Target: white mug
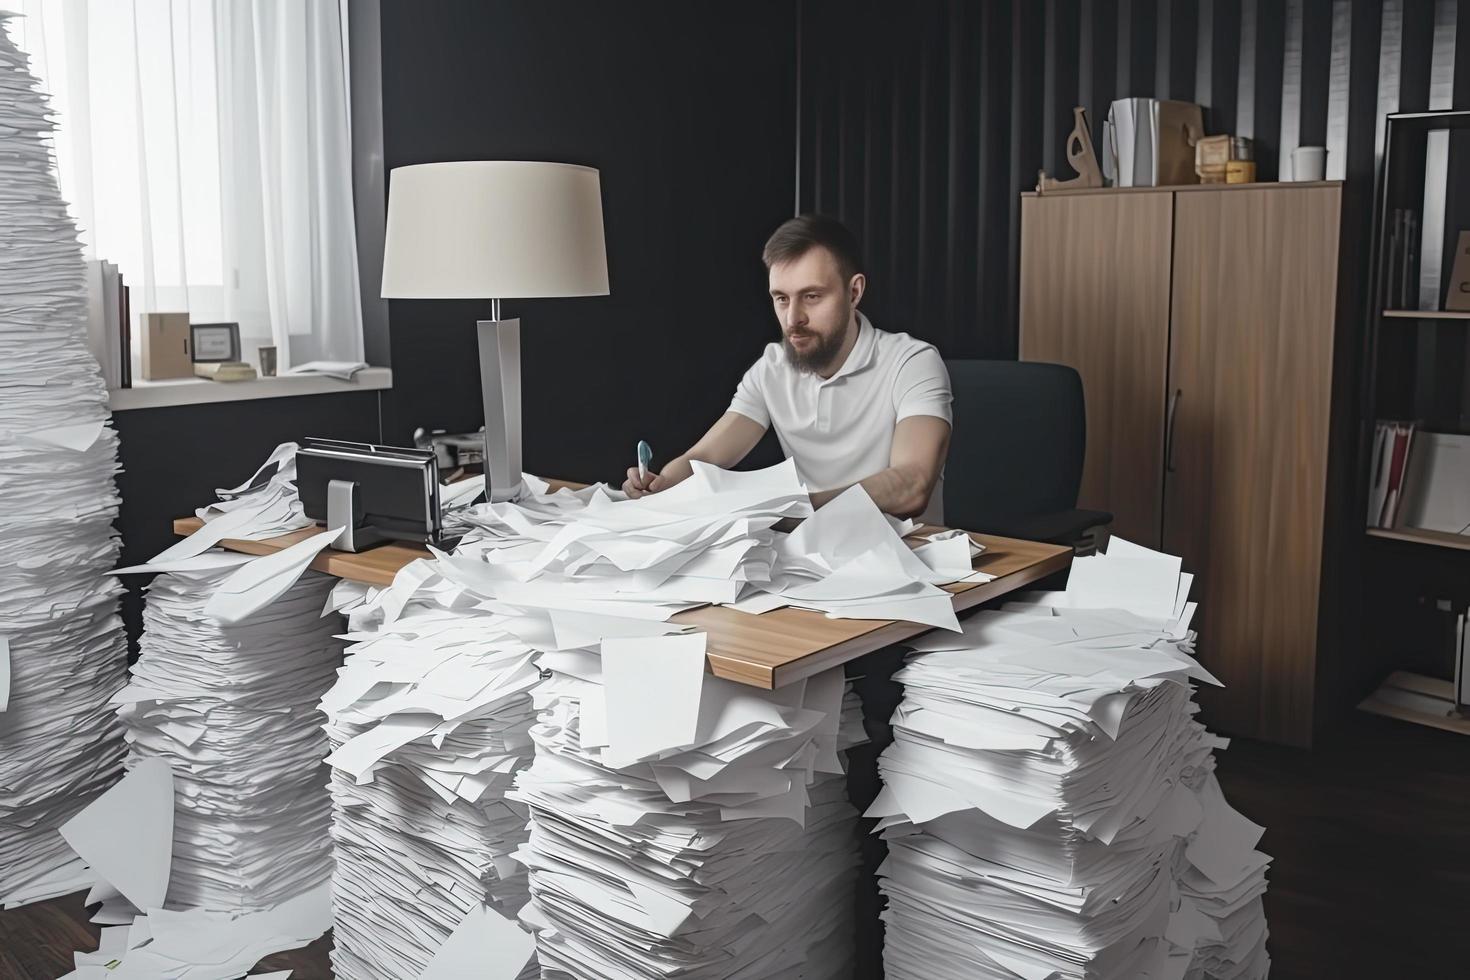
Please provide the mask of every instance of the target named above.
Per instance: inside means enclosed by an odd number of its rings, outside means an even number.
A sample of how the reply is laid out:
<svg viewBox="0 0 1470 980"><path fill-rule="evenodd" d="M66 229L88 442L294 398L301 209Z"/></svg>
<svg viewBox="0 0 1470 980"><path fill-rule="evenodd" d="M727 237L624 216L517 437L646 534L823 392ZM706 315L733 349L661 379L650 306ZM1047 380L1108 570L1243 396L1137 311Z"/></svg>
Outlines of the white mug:
<svg viewBox="0 0 1470 980"><path fill-rule="evenodd" d="M1327 151L1325 147L1317 146L1300 146L1291 152L1292 169L1292 180L1297 181L1321 181L1325 179L1325 166Z"/></svg>

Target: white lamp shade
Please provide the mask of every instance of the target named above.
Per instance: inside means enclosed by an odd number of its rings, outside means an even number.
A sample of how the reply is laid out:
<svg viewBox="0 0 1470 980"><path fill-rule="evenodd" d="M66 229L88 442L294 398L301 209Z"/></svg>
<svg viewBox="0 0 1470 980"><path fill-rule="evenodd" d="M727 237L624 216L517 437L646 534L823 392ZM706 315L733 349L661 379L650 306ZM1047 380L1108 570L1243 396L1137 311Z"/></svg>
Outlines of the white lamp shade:
<svg viewBox="0 0 1470 980"><path fill-rule="evenodd" d="M543 298L609 294L599 175L596 169L559 163L515 161L476 161L423 164L396 168L391 173L382 285L383 298L486 299Z"/></svg>

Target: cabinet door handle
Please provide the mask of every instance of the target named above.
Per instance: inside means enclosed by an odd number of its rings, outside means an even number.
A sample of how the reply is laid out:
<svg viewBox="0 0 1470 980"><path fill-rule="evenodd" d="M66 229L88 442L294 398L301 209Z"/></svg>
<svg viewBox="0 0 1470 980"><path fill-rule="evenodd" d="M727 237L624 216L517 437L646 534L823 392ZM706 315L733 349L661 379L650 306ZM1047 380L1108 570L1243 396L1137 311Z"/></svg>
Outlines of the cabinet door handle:
<svg viewBox="0 0 1470 980"><path fill-rule="evenodd" d="M1174 472L1173 450L1176 426L1176 415L1179 401L1183 391L1177 388L1170 398L1166 420L1166 435L1165 462L1166 472Z"/></svg>

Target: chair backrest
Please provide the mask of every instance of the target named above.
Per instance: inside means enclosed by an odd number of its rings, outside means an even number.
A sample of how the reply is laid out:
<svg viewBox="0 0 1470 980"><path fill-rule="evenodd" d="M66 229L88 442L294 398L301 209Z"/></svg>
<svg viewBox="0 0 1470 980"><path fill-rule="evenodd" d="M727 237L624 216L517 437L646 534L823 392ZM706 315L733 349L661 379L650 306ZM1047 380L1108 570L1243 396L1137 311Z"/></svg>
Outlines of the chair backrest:
<svg viewBox="0 0 1470 980"><path fill-rule="evenodd" d="M944 514L947 525L985 531L1018 519L1069 510L1076 507L1085 449L1085 414L1081 376L1068 366L1046 363L991 360L951 360L946 362L952 383L954 423L944 482Z"/></svg>

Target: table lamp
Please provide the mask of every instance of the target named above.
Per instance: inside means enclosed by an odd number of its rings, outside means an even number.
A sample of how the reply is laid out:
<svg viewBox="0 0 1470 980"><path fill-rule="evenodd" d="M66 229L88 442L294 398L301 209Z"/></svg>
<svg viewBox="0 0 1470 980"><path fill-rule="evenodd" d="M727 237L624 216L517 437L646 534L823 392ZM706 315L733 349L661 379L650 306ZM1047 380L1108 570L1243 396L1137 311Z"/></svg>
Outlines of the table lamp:
<svg viewBox="0 0 1470 980"><path fill-rule="evenodd" d="M609 293L598 170L568 164L521 161L465 161L404 166L391 170L381 296L404 299L490 299L492 319L478 321L478 340L485 425L486 495L490 501L514 500L521 486L520 319L500 319L500 300L605 295Z"/></svg>

